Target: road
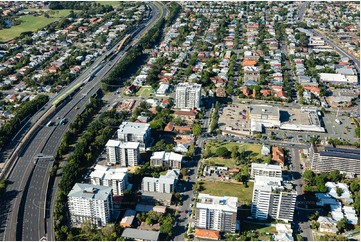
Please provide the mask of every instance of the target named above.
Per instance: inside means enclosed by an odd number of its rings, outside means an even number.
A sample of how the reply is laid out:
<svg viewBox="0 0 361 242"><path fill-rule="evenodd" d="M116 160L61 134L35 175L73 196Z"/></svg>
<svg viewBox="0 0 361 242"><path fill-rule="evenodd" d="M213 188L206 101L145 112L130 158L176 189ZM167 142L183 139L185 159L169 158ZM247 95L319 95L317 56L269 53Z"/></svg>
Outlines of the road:
<svg viewBox="0 0 361 242"><path fill-rule="evenodd" d="M311 31L316 35L320 36L324 39L326 43L332 47L339 53L347 57L354 62L354 66L355 66L359 74L360 72L360 59L356 57L342 49L335 43L329 38L317 30L313 29Z"/></svg>
<svg viewBox="0 0 361 242"><path fill-rule="evenodd" d="M53 116L63 118L67 118L68 122L64 125L50 127L44 126L40 127L24 150L17 161L13 170L8 179L10 184L8 185L4 203L1 212L7 217L7 221L4 233L5 240L38 240L46 235L46 226L44 220L45 211L44 206L46 199L46 193L48 181L48 176L52 161L39 160L35 166L34 159L40 152L46 155L54 155L60 143L62 137L68 129L69 125L75 118L76 114L81 113L84 109L88 102L88 98L96 93L100 86L100 81L124 55L125 51L120 51L114 59L104 66L98 73L95 79L89 82L70 100L63 106L56 110ZM153 11L152 18L147 26L135 36L129 45L136 43L140 36L153 26L155 22L160 16L160 11L156 5L152 3L150 5ZM47 240L55 240L54 235L51 230ZM50 218L47 223L54 223ZM60 120L53 117L53 120ZM44 125L49 120L45 120ZM79 109L75 109L76 105ZM56 191L57 187L53 190Z"/></svg>
<svg viewBox="0 0 361 242"><path fill-rule="evenodd" d="M305 164L302 163L300 157L300 149L290 149L291 161L292 167L291 171L294 178L294 184L296 188L297 194L296 206L294 218L294 232L301 235L305 239L308 241L314 241L308 217L310 210L307 209L307 201L303 195L303 191L304 181L302 177L301 163L304 168Z"/></svg>

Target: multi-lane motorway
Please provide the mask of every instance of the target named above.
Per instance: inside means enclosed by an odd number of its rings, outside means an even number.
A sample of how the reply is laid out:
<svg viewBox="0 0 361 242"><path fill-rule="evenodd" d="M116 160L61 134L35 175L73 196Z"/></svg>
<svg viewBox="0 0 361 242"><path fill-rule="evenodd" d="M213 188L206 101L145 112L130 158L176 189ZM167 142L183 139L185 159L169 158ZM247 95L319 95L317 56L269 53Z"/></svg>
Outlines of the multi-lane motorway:
<svg viewBox="0 0 361 242"><path fill-rule="evenodd" d="M14 168L8 178L9 183L6 194L5 203L1 210L2 219L8 218L2 221L3 230L1 230L4 240L38 240L45 236L49 240L55 240L53 231L46 231L53 227L48 225L53 223L52 218L45 220L45 211L46 196L49 177L49 171L52 165L52 161L51 156L54 156L59 145L62 137L77 114L82 112L88 102L89 97L95 94L100 86L100 82L117 62L124 56L125 51L120 51L115 58L104 65L93 80L85 84L83 88L69 101L64 105L58 108L52 115L51 120L58 122L63 118L67 119L67 124L48 127L45 125L49 120L45 120L29 142L17 159ZM166 13L164 5L161 9L159 4L150 3L152 10L152 16L147 25L133 37L135 38L127 45L132 46L142 35L152 27L156 21ZM81 76L77 81L84 81L91 71ZM46 156L46 159L42 158L36 159L39 154ZM56 198L50 197L50 204ZM98 65L102 59L97 61ZM123 49L128 49L127 46ZM55 186L54 191L57 191ZM56 195L56 192L51 193Z"/></svg>

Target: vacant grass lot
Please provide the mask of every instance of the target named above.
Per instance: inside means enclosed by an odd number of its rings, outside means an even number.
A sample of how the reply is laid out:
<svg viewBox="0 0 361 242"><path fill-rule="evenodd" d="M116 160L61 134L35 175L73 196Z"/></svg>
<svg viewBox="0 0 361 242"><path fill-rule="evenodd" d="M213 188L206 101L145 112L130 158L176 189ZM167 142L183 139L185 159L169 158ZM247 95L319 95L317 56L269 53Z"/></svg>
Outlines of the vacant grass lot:
<svg viewBox="0 0 361 242"><path fill-rule="evenodd" d="M249 182L247 188L243 185L231 183L223 182L219 182L203 181L199 184L201 184L201 188L203 188L203 190L201 189L200 193L204 193L216 196L234 196L238 197L239 201L247 202L251 202L252 198L253 190L253 183Z"/></svg>
<svg viewBox="0 0 361 242"><path fill-rule="evenodd" d="M152 88L150 87L144 86L140 88L136 94L136 96L139 96L143 98L148 98L150 96Z"/></svg>
<svg viewBox="0 0 361 242"><path fill-rule="evenodd" d="M20 25L14 26L10 27L12 28L4 29L0 30L0 42L6 42L16 37L20 36L21 33L31 31L33 32L44 27L49 24L53 22L57 21L61 18L66 16L70 14L70 10L57 10L55 11L49 11L49 13L54 12L56 13L54 14L50 14L50 18L47 18L43 16L23 16L19 17L19 20L23 21Z"/></svg>
<svg viewBox="0 0 361 242"><path fill-rule="evenodd" d="M113 8L115 7L117 7L121 4L120 3L119 1L96 1L97 3L101 3L103 5L109 5L113 7Z"/></svg>
<svg viewBox="0 0 361 242"><path fill-rule="evenodd" d="M270 238L271 234L275 234L277 231L275 227L271 226L267 226L258 224L254 224L245 222L243 222L241 226L241 231L244 232L254 230L252 231L257 231L259 235L259 237L258 239L265 241L270 240ZM270 234L265 234L268 233Z"/></svg>
<svg viewBox="0 0 361 242"><path fill-rule="evenodd" d="M262 146L261 145L253 144L244 144L233 142L228 143L226 142L213 141L207 143L206 146L210 149L212 153L216 153L216 150L220 147L226 147L230 152L232 149L232 147L236 146L238 147L238 151L244 151L244 152L249 154L252 159L262 159L261 150ZM211 157L204 161L204 163L208 165L212 165L225 166L229 168L241 168L245 166L241 165L236 165L236 164L235 160L230 158L228 159L220 157Z"/></svg>

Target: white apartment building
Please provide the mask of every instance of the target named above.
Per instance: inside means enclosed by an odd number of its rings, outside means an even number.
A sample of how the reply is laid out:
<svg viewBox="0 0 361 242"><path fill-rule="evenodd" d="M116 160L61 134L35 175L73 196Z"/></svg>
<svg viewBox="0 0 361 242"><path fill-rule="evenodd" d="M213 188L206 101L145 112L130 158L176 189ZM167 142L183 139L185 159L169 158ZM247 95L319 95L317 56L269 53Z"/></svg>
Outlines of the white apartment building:
<svg viewBox="0 0 361 242"><path fill-rule="evenodd" d="M124 191L128 189L128 177L127 168L112 168L105 166L100 165L96 165L94 171L90 174L91 184L96 185L98 185L110 187L113 189L113 194L116 195L123 195Z"/></svg>
<svg viewBox="0 0 361 242"><path fill-rule="evenodd" d="M230 197L226 196L222 197L216 196L212 196L208 194L204 194L200 193L197 200L201 200L196 205L196 227L200 228L213 230L230 232L234 233L236 229L236 225L238 204L238 197Z"/></svg>
<svg viewBox="0 0 361 242"><path fill-rule="evenodd" d="M160 152L153 152L153 153L150 159L150 165L153 166L167 166L167 167L180 169L181 167L182 162L183 158L183 155L172 152L158 151Z"/></svg>
<svg viewBox="0 0 361 242"><path fill-rule="evenodd" d="M122 142L139 142L141 151L145 151L145 150L150 144L151 137L150 134L150 124L146 123L123 122L122 122L117 132L118 134L118 140Z"/></svg>
<svg viewBox="0 0 361 242"><path fill-rule="evenodd" d="M112 188L103 186L88 184L76 183L68 195L68 204L71 220L71 225L75 227L79 226L84 222L89 220L98 227L106 225L111 219L113 207L112 192Z"/></svg>
<svg viewBox="0 0 361 242"><path fill-rule="evenodd" d="M162 175L158 178L150 177L144 177L142 181L142 191L145 192L151 192L166 193L170 193L174 192L175 185L178 179L179 173L179 169L172 169L174 170L169 170L166 175Z"/></svg>
<svg viewBox="0 0 361 242"><path fill-rule="evenodd" d="M255 176L262 176L273 177L277 177L281 178L282 176L282 170L281 166L277 165L264 164L252 163L251 166L251 178L255 178Z"/></svg>
<svg viewBox="0 0 361 242"><path fill-rule="evenodd" d="M109 140L106 145L108 157L108 163L111 164L120 164L120 165L125 167L138 165L138 163L140 159L140 143L138 142L126 142L124 143L120 141L116 140Z"/></svg>
<svg viewBox="0 0 361 242"><path fill-rule="evenodd" d="M287 221L292 221L295 207L297 192L287 192L282 184L282 178L278 177L255 176L254 188L253 192L251 212L253 218L261 220L265 220L269 218Z"/></svg>
<svg viewBox="0 0 361 242"><path fill-rule="evenodd" d="M176 108L181 109L195 109L193 108L199 109L200 107L201 95L201 84L191 83L179 83L176 88L176 93L175 104Z"/></svg>

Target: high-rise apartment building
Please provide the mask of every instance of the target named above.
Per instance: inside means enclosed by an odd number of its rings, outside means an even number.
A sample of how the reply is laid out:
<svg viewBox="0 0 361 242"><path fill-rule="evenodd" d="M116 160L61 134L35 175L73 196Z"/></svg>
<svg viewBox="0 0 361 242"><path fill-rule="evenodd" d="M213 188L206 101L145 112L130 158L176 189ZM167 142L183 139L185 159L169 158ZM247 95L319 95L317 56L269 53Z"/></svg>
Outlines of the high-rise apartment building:
<svg viewBox="0 0 361 242"><path fill-rule="evenodd" d="M91 184L96 185L98 185L110 187L113 189L113 194L116 195L123 195L124 191L128 189L128 177L127 168L112 168L105 166L100 165L96 165L93 172L90 175Z"/></svg>
<svg viewBox="0 0 361 242"><path fill-rule="evenodd" d="M201 95L201 84L191 83L179 83L176 88L176 93L175 104L176 108L183 109L195 109L193 108L199 109L200 107Z"/></svg>
<svg viewBox="0 0 361 242"><path fill-rule="evenodd" d="M138 142L128 142L122 143L121 141L113 140L109 140L106 145L108 157L108 163L111 164L119 164L124 167L133 166L139 165L138 164L138 163L140 159L140 148L139 150L140 143Z"/></svg>
<svg viewBox="0 0 361 242"><path fill-rule="evenodd" d="M236 226L238 203L238 197L230 197L226 196L222 197L216 196L212 196L208 194L204 194L200 193L198 197L199 202L197 202L196 207L196 227L206 229L222 231L231 232L235 232Z"/></svg>
<svg viewBox="0 0 361 242"><path fill-rule="evenodd" d="M183 155L177 153L171 152L160 151L158 152L153 152L153 153L150 159L150 165L153 166L165 166L167 167L180 169L182 164L183 156Z"/></svg>
<svg viewBox="0 0 361 242"><path fill-rule="evenodd" d="M166 175L162 175L158 178L152 177L144 177L142 181L142 191L145 192L151 192L166 193L170 193L174 192L175 185L178 179L179 173L180 171L177 169L172 169L174 170L169 170Z"/></svg>
<svg viewBox="0 0 361 242"><path fill-rule="evenodd" d="M122 142L139 142L140 146L140 150L143 151L150 145L151 140L150 129L151 131L150 124L146 123L123 122L122 122L117 132L118 136L118 140Z"/></svg>
<svg viewBox="0 0 361 242"><path fill-rule="evenodd" d="M269 218L287 221L292 221L296 202L296 198L297 194L293 191L287 191L282 184L282 178L278 177L255 176L254 188L253 192L251 212L253 218L261 220L265 220Z"/></svg>
<svg viewBox="0 0 361 242"><path fill-rule="evenodd" d="M281 178L282 176L282 170L281 166L277 165L264 164L252 163L251 166L251 178L255 178L255 176L264 176L273 177L277 177Z"/></svg>
<svg viewBox="0 0 361 242"><path fill-rule="evenodd" d="M72 226L76 227L80 226L83 222L88 221L99 227L100 226L105 226L111 219L113 207L112 192L112 188L103 186L88 184L76 183L68 195L68 204L71 220Z"/></svg>

